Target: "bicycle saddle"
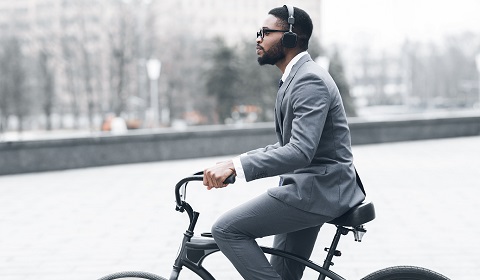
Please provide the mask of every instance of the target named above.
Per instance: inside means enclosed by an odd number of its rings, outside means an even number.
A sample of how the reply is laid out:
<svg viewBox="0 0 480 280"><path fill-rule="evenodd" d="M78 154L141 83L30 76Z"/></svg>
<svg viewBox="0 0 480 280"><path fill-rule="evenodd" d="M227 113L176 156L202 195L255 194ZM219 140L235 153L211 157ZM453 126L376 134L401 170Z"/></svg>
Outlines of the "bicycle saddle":
<svg viewBox="0 0 480 280"><path fill-rule="evenodd" d="M355 227L366 223L373 220L375 217L375 210L373 202L362 202L362 203L352 208L343 215L332 220L326 223L335 225Z"/></svg>

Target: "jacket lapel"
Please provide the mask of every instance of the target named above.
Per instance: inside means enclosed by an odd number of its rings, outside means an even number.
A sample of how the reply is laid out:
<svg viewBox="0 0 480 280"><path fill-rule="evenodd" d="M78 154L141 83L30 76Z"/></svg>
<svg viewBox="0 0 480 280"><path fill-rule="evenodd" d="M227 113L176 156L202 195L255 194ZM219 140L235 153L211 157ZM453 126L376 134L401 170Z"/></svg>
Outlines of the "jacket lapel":
<svg viewBox="0 0 480 280"><path fill-rule="evenodd" d="M279 88L277 92L277 96L275 106L275 115L276 131L283 135L283 116L281 110L281 105L285 96L287 90L289 86L296 74L298 70L303 64L311 59L310 55L306 53L292 68L292 69L289 74L285 81L280 88Z"/></svg>
<svg viewBox="0 0 480 280"><path fill-rule="evenodd" d="M286 87L286 83L284 82L282 86L278 89L277 94L275 106L275 115L276 131L281 134L283 134L282 122L281 113L281 101L279 100L283 100L283 95L284 97Z"/></svg>

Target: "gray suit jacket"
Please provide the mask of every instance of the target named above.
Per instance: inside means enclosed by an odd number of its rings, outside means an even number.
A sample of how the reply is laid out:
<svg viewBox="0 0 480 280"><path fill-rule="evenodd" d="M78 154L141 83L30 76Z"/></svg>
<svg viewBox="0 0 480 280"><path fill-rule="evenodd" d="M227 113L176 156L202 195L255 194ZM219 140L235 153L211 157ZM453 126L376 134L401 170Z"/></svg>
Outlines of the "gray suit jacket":
<svg viewBox="0 0 480 280"><path fill-rule="evenodd" d="M344 108L337 86L327 71L317 65L307 53L293 67L288 77L278 91L275 109L275 120L278 143L252 151L241 157L241 161L247 181L273 176L280 175L280 186L267 190L270 195L288 204L305 211L333 217L339 216L352 207L363 201L365 197L357 184L351 148L351 139Z"/></svg>

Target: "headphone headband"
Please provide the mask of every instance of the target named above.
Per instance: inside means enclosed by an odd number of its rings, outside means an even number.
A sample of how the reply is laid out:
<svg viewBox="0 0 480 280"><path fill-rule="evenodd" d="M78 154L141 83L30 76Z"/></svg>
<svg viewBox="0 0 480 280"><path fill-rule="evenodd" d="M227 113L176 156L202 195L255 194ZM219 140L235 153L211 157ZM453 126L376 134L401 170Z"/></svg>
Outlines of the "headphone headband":
<svg viewBox="0 0 480 280"><path fill-rule="evenodd" d="M297 43L297 34L293 32L293 26L295 22L294 13L294 7L291 5L284 5L284 6L288 11L288 17L287 21L289 25L289 31L284 33L283 37L282 38L282 45L287 48L292 48L296 47Z"/></svg>
<svg viewBox="0 0 480 280"><path fill-rule="evenodd" d="M290 5L284 5L284 7L286 7L288 11L289 16L288 17L287 21L290 26L290 30L292 33L292 29L295 22L294 13L294 7Z"/></svg>

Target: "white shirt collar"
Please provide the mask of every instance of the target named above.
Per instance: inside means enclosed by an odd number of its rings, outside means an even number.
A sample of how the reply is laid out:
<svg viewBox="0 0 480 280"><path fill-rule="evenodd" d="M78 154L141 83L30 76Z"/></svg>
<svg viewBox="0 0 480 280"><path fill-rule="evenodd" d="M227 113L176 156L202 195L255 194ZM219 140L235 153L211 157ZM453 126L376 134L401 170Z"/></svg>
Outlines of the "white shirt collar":
<svg viewBox="0 0 480 280"><path fill-rule="evenodd" d="M286 79L290 73L292 68L300 59L300 58L309 53L306 51L305 51L296 55L287 65L283 74L281 78L282 82L285 82Z"/></svg>

